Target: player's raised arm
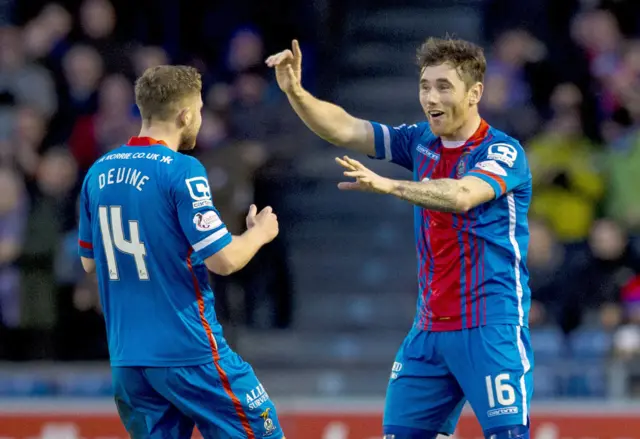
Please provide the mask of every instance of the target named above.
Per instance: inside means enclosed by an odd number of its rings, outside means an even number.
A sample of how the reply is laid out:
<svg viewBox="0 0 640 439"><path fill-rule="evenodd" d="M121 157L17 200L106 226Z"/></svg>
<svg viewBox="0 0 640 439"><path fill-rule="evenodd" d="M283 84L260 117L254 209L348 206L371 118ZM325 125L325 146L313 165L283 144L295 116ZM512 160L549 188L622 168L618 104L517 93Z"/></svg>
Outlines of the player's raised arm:
<svg viewBox="0 0 640 439"><path fill-rule="evenodd" d="M295 112L312 131L320 137L335 145L373 156L375 155L374 134L373 128L370 122L352 116L342 108L334 104L320 100L304 89L301 83L301 73L302 55L298 41L294 40L292 44L292 50L288 49L269 57L265 63L270 67L275 68L278 85L286 95Z"/></svg>

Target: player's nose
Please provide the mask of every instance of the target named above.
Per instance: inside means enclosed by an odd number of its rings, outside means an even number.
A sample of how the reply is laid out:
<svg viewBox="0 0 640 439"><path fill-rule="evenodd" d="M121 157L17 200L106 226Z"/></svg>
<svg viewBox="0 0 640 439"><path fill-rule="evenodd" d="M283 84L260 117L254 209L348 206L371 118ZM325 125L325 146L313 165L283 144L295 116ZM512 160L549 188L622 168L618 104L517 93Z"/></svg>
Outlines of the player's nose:
<svg viewBox="0 0 640 439"><path fill-rule="evenodd" d="M423 103L423 104L426 108L424 109L431 109L435 107L439 102L439 98L437 93L432 90L428 91L424 91L421 95L421 99Z"/></svg>

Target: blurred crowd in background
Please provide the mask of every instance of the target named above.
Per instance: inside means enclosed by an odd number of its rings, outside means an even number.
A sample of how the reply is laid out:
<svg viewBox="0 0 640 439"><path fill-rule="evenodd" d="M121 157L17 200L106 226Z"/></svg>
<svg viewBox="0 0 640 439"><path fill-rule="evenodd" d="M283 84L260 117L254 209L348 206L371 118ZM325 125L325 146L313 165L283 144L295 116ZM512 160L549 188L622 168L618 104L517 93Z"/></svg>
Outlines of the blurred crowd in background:
<svg viewBox="0 0 640 439"><path fill-rule="evenodd" d="M301 39L305 56L305 87L322 93L321 75L331 68L324 64L314 6L293 0L193 2L188 7L172 2L89 0L49 3L33 0L0 2L0 158L0 357L11 359L54 358L63 360L105 358L104 330L94 277L84 275L77 256L77 195L84 174L96 158L137 134L140 120L134 104L133 80L148 67L165 63L195 64L203 72L205 109L196 155L206 166L217 206L234 234L242 231L246 209L253 200L266 205L274 194L262 189L289 170L309 132L297 120L263 62L267 54L288 46L291 36ZM543 30L518 27L518 13L508 2L487 1L485 12L488 66L481 112L489 123L521 140L527 151L534 180L534 196L530 215L531 241L529 261L533 299L531 325L558 324L567 334L585 322L615 332L615 354L624 356L640 354L640 68L640 5L633 1L567 2ZM288 274L286 248L274 244L238 277L214 280L221 317L232 324L260 328L288 328L295 291ZM271 309L257 316L258 302L270 296ZM180 7L180 27L173 22Z"/></svg>

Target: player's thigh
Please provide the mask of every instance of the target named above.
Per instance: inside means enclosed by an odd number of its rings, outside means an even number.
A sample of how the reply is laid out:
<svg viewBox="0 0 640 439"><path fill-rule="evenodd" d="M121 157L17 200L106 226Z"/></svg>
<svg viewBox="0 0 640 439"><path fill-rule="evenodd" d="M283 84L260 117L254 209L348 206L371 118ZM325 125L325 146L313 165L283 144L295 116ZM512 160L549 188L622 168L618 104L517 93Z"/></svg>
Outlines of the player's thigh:
<svg viewBox="0 0 640 439"><path fill-rule="evenodd" d="M205 439L239 439L267 437L275 439L283 438L283 433L279 423L275 407L250 365L234 352L219 361L197 366L169 368L153 377L152 384L165 396L184 413L193 419Z"/></svg>
<svg viewBox="0 0 640 439"><path fill-rule="evenodd" d="M452 434L457 424L464 402L462 390L450 372L439 352L436 343L438 334L416 330L412 330L406 338L396 356L392 369L387 391L383 423L385 434L400 434L411 430Z"/></svg>
<svg viewBox="0 0 640 439"><path fill-rule="evenodd" d="M165 439L170 438L183 439L191 438L194 422L183 414L166 399L152 388L144 375L143 369L134 367L113 367L112 374L115 400L118 412L122 422L132 439Z"/></svg>
<svg viewBox="0 0 640 439"><path fill-rule="evenodd" d="M513 325L495 325L460 331L461 343L449 343L452 348L448 357L448 362L472 407L483 429L487 430L507 426L528 424L529 408L533 390L533 357L528 329Z"/></svg>

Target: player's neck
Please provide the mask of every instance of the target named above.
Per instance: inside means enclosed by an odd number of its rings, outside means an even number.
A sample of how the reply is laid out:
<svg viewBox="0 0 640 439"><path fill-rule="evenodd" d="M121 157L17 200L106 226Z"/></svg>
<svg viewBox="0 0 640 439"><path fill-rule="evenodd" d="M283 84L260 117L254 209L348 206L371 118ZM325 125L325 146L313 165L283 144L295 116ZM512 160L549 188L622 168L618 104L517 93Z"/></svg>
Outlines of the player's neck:
<svg viewBox="0 0 640 439"><path fill-rule="evenodd" d="M450 135L442 136L441 135L441 139L445 141L454 141L452 142L460 141L464 142L471 138L475 133L478 129L482 121L481 117L477 111L472 112L466 122L454 133Z"/></svg>
<svg viewBox="0 0 640 439"><path fill-rule="evenodd" d="M157 140L164 141L170 149L177 151L179 146L181 134L170 128L171 127L160 124L155 124L151 126L143 124L138 137L148 137Z"/></svg>

